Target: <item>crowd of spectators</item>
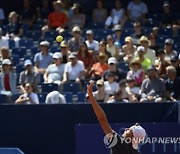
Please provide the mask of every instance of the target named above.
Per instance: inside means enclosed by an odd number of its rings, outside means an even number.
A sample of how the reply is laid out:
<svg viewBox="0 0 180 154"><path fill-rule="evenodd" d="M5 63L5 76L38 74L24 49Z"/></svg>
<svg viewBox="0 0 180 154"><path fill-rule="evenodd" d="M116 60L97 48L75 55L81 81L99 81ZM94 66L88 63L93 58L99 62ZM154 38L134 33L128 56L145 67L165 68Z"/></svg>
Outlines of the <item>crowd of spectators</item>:
<svg viewBox="0 0 180 154"><path fill-rule="evenodd" d="M176 101L180 99L180 92L178 88L180 84L180 37L179 30L180 22L171 11L169 1L164 1L162 5L163 11L157 20L153 18L149 19L148 6L140 0L133 0L129 2L127 8L123 8L122 2L118 0L115 1L114 6L110 12L105 8L103 0L97 0L97 7L93 9L91 22L95 27L88 26L87 16L82 5L78 3L71 4L69 1L62 1L58 0L51 3L47 0L42 0L41 6L37 6L36 11L32 6L31 0L24 0L21 14L14 11L10 12L8 16L8 23L5 23L5 16L2 8L0 8L0 62L1 66L0 81L0 95L6 96L7 102L21 104L38 104L42 102L38 97L43 93L44 102L52 104L63 103L67 103L65 89L65 84L79 84L79 91L76 91L75 96L80 92L84 92L84 102L88 102L88 96L86 93L86 86L90 80L96 81L94 96L98 102L110 103L119 102L151 102ZM50 91L42 89L44 84L54 84L58 87ZM55 40L56 35L62 35L64 39L59 45ZM31 33L30 38L28 33ZM71 89L67 92L72 92ZM157 22L159 24L152 24ZM39 29L36 28L40 25Z"/></svg>

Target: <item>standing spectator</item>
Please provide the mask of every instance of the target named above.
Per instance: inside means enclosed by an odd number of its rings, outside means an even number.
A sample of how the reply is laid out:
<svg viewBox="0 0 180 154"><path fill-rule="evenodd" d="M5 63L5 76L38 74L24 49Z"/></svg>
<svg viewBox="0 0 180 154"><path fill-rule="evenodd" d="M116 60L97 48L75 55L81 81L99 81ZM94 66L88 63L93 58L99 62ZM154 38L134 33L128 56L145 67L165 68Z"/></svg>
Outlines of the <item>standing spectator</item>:
<svg viewBox="0 0 180 154"><path fill-rule="evenodd" d="M69 52L66 41L62 41L60 45L62 56L62 63L65 64L68 62L68 55L70 54L70 50Z"/></svg>
<svg viewBox="0 0 180 154"><path fill-rule="evenodd" d="M82 43L84 44L81 44L77 54L78 61L79 60L83 61L85 68L85 74L86 80L89 76L89 71L90 71L92 66L95 62L93 56L93 54L89 52L88 48L87 47L86 42Z"/></svg>
<svg viewBox="0 0 180 154"><path fill-rule="evenodd" d="M13 73L11 69L11 64L12 64L10 60L8 59L4 59L2 63L2 72L0 74L0 94L3 94L9 96L13 96L11 95L16 94L17 90L16 92L16 77L17 79L16 73Z"/></svg>
<svg viewBox="0 0 180 154"><path fill-rule="evenodd" d="M107 11L104 7L104 4L102 0L97 0L96 4L96 8L94 10L93 8L92 20L93 22L98 23L104 24L105 21L107 17Z"/></svg>
<svg viewBox="0 0 180 154"><path fill-rule="evenodd" d="M19 21L18 19L18 15L17 13L13 11L14 12L10 12L9 17L9 24L7 25L6 32L6 36L10 39L14 40L16 43L16 47L19 47L19 41L20 39L23 35L23 30L22 25Z"/></svg>
<svg viewBox="0 0 180 154"><path fill-rule="evenodd" d="M115 9L114 7L111 11L111 15L106 19L105 23L105 27L106 29L110 27L112 25L120 24L123 28L123 26L126 20L125 15L125 11L123 7L122 9L122 4L120 0L116 0L115 3Z"/></svg>
<svg viewBox="0 0 180 154"><path fill-rule="evenodd" d="M53 91L49 93L46 97L45 103L48 104L66 104L66 100L64 96L60 93L57 91Z"/></svg>
<svg viewBox="0 0 180 154"><path fill-rule="evenodd" d="M35 92L38 92L38 84L40 79L39 78L39 74L35 72L34 71L33 69L31 60L27 59L29 60L25 60L24 64L25 70L20 73L19 82L21 91L24 93L25 93L25 85L26 83L30 83L32 86Z"/></svg>
<svg viewBox="0 0 180 154"><path fill-rule="evenodd" d="M0 48L5 47L9 48L9 44L8 39L7 37L3 36L3 32L1 27L0 29Z"/></svg>
<svg viewBox="0 0 180 154"><path fill-rule="evenodd" d="M128 16L131 21L142 21L143 23L144 19L145 21L146 15L148 12L147 5L140 0L134 0L130 2L129 3L127 8L128 12Z"/></svg>
<svg viewBox="0 0 180 154"><path fill-rule="evenodd" d="M99 42L93 39L93 35L94 35L92 30L87 30L86 33L87 40L85 41L87 45L89 51L90 49L92 51L94 55L97 54L98 50L99 52Z"/></svg>
<svg viewBox="0 0 180 154"><path fill-rule="evenodd" d="M63 82L67 82L69 81L71 82L82 83L83 79L84 81L84 76L85 72L84 63L82 61L78 60L76 55L73 53L71 53L68 58L69 58L70 61L66 64L65 63L65 68L63 78Z"/></svg>
<svg viewBox="0 0 180 154"><path fill-rule="evenodd" d="M73 37L69 40L68 41L69 50L72 52L77 52L79 48L80 44L84 43L83 42L83 40L81 36L81 31L79 27L78 26L74 26L76 27L73 27L72 31L72 35Z"/></svg>
<svg viewBox="0 0 180 154"><path fill-rule="evenodd" d="M165 42L165 50L164 48L165 54L165 60L170 61L171 57L173 57L177 56L177 52L174 50L173 49L173 40L171 39L166 39Z"/></svg>
<svg viewBox="0 0 180 154"><path fill-rule="evenodd" d="M127 100L122 98L122 94L121 90L117 90L119 91L114 92L113 96L106 102L109 103L118 103L123 102L121 103L126 103L129 101Z"/></svg>
<svg viewBox="0 0 180 154"><path fill-rule="evenodd" d="M39 104L39 102L38 95L34 92L33 85L32 87L31 83L26 83L25 88L25 93L19 96L19 98L14 102L17 104Z"/></svg>
<svg viewBox="0 0 180 154"><path fill-rule="evenodd" d="M55 83L59 85L60 85L63 78L63 76L65 64L62 64L62 54L60 52L56 52L53 54L54 64L50 64L47 68L44 75L44 82L47 83Z"/></svg>
<svg viewBox="0 0 180 154"><path fill-rule="evenodd" d="M112 57L111 56L108 60L109 69L104 72L103 75L103 80L106 81L107 79L107 75L111 72L115 74L116 75L115 79L116 77L116 82L120 82L119 81L126 78L126 74L123 70L119 69L117 65L118 65L118 63L116 59L117 58Z"/></svg>
<svg viewBox="0 0 180 154"><path fill-rule="evenodd" d="M156 66L152 66L147 70L148 78L145 79L142 84L141 89L141 100L139 101L143 102L148 101L152 101L159 102L164 100L165 94L165 84L163 79L157 77L157 71L155 67Z"/></svg>
<svg viewBox="0 0 180 154"><path fill-rule="evenodd" d="M178 56L173 56L172 58L171 56L170 64L176 69L176 73L177 77L180 77L180 71L179 60Z"/></svg>
<svg viewBox="0 0 180 154"><path fill-rule="evenodd" d="M5 19L4 11L1 7L0 10L0 25L3 24L4 19Z"/></svg>
<svg viewBox="0 0 180 154"><path fill-rule="evenodd" d="M85 14L82 13L82 10L79 4L78 3L74 3L72 8L73 10L73 14L71 14L71 16L69 18L68 25L70 29L75 26L77 26L81 28L82 29L84 27L86 18Z"/></svg>
<svg viewBox="0 0 180 154"><path fill-rule="evenodd" d="M47 41L42 41L41 43L40 41L40 46L41 52L37 53L34 58L34 62L35 62L34 66L35 72L42 74L44 74L46 70L46 69L52 62L52 53L50 53L48 47L49 49L49 42Z"/></svg>
<svg viewBox="0 0 180 154"><path fill-rule="evenodd" d="M166 68L167 74L167 78L165 82L166 86L166 96L167 100L174 101L176 101L180 99L180 89L179 91L180 83L180 76L179 78L176 74L176 70L173 66L169 66Z"/></svg>

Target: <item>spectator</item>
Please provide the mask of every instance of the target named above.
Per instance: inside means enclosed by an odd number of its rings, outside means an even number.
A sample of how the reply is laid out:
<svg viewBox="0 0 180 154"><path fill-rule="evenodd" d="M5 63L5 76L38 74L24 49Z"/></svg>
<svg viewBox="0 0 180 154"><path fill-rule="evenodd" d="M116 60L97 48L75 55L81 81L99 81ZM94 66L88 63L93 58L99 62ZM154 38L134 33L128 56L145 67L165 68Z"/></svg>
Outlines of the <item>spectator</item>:
<svg viewBox="0 0 180 154"><path fill-rule="evenodd" d="M145 56L145 48L143 46L139 46L137 49L136 53L138 54L138 57L134 59L137 60L142 64L143 71L144 69L145 73L147 70L151 65L151 60L147 58L145 58L144 54Z"/></svg>
<svg viewBox="0 0 180 154"><path fill-rule="evenodd" d="M49 93L46 97L45 103L48 104L66 104L66 100L64 96L60 93L57 91L53 91Z"/></svg>
<svg viewBox="0 0 180 154"><path fill-rule="evenodd" d="M111 15L106 19L105 23L105 27L106 29L110 27L112 25L120 24L123 28L123 26L126 20L125 15L125 11L123 7L122 9L122 4L120 0L116 0L115 3L115 9L114 7L111 11Z"/></svg>
<svg viewBox="0 0 180 154"><path fill-rule="evenodd" d="M119 91L114 92L113 96L106 102L109 103L121 103L119 102L127 103L128 101L127 100L122 98L122 94L121 90L117 90Z"/></svg>
<svg viewBox="0 0 180 154"><path fill-rule="evenodd" d="M149 48L152 49L157 53L157 52L160 48L160 47L157 43L156 45L157 35L156 34L152 32L153 33L150 33L148 37L149 43Z"/></svg>
<svg viewBox="0 0 180 154"><path fill-rule="evenodd" d="M65 64L68 62L68 55L70 54L70 50L69 52L66 41L62 41L60 45L62 56L62 63Z"/></svg>
<svg viewBox="0 0 180 154"><path fill-rule="evenodd" d="M87 40L85 41L87 45L89 51L90 49L92 51L94 55L97 54L98 50L99 52L99 42L93 39L93 35L94 35L92 30L87 30L86 33Z"/></svg>
<svg viewBox="0 0 180 154"><path fill-rule="evenodd" d="M149 41L147 37L146 36L142 36L140 39L140 45L144 47L145 51L144 57L149 59L151 61L151 65L154 65L155 63L156 55L155 51L149 48L148 45ZM135 57L137 57L137 52L135 52Z"/></svg>
<svg viewBox="0 0 180 154"><path fill-rule="evenodd" d="M56 52L53 54L54 64L50 64L47 68L44 74L44 82L47 83L55 83L59 85L60 85L62 80L63 80L63 76L65 64L62 64L62 54L60 52Z"/></svg>
<svg viewBox="0 0 180 154"><path fill-rule="evenodd" d="M137 60L133 60L132 62L131 60L130 66L130 70L127 74L127 77L125 78L132 78L134 81L136 85L136 86L140 86L141 85L144 78L144 71L142 70L142 66L140 62Z"/></svg>
<svg viewBox="0 0 180 154"><path fill-rule="evenodd" d="M25 88L25 93L19 96L19 98L14 102L17 104L39 104L39 102L38 95L34 92L33 85L32 87L31 83L26 83Z"/></svg>
<svg viewBox="0 0 180 154"><path fill-rule="evenodd" d="M4 20L5 20L4 10L1 8L0 9L0 25L2 25Z"/></svg>
<svg viewBox="0 0 180 154"><path fill-rule="evenodd" d="M73 27L72 32L73 37L69 40L68 41L69 50L72 52L77 52L79 48L80 44L84 43L83 42L83 40L81 36L81 31L79 27L78 26L74 26L76 27Z"/></svg>
<svg viewBox="0 0 180 154"><path fill-rule="evenodd" d="M102 53L100 53L98 57L98 61L99 60L97 63L93 64L93 65L90 71L90 76L91 74L92 79L98 81L96 80L101 79L102 76L105 71L109 69L109 67L107 63L104 61L106 61L105 57L106 59L106 55Z"/></svg>
<svg viewBox="0 0 180 154"><path fill-rule="evenodd" d="M171 57L171 58L170 62L173 67L175 67L176 71L177 78L178 77L180 77L180 71L179 60L178 56L175 56Z"/></svg>
<svg viewBox="0 0 180 154"><path fill-rule="evenodd" d="M16 77L17 79L16 73L13 73L11 69L11 64L12 64L10 60L8 59L4 59L2 62L2 72L0 74L0 94L3 94L10 97L11 96L14 94L16 94L17 90L16 92Z"/></svg>
<svg viewBox="0 0 180 154"><path fill-rule="evenodd" d="M109 97L108 92L107 94L104 88L104 81L100 79L101 80L97 80L96 85L97 89L94 93L93 91L93 96L94 96L97 102L102 103L106 103L108 101Z"/></svg>
<svg viewBox="0 0 180 154"><path fill-rule="evenodd" d="M166 67L170 65L170 63L169 62L165 60L165 53L163 49L159 49L157 53L157 58L158 58L156 62L157 69L158 77L160 77L164 79L166 78L166 73L167 75L166 71Z"/></svg>
<svg viewBox="0 0 180 154"><path fill-rule="evenodd" d="M148 12L147 5L140 0L134 0L130 2L129 3L127 8L128 12L128 16L131 21L139 21L143 22L146 18L146 16Z"/></svg>
<svg viewBox="0 0 180 154"><path fill-rule="evenodd" d="M105 21L107 17L107 11L104 7L104 4L102 0L97 0L96 3L96 7L94 10L93 8L92 21L96 23L104 24Z"/></svg>
<svg viewBox="0 0 180 154"><path fill-rule="evenodd" d="M127 80L126 79L122 79L119 83L119 86L122 93L122 98L128 100L130 100L130 96L128 94L126 90L127 84Z"/></svg>
<svg viewBox="0 0 180 154"><path fill-rule="evenodd" d="M141 23L140 22L136 22L133 24L134 28L134 33L130 35L132 37L133 43L133 44L138 45L139 45L139 40L141 37L142 36L143 36Z"/></svg>
<svg viewBox="0 0 180 154"><path fill-rule="evenodd" d="M35 11L32 7L32 4L30 0L24 0L23 5L22 11L20 17L20 22L21 20L23 24L28 24L29 28L32 29L33 27L34 22L35 24L36 19L36 15Z"/></svg>
<svg viewBox="0 0 180 154"><path fill-rule="evenodd" d="M19 21L18 19L18 15L17 13L13 11L14 12L10 12L9 15L9 23L6 28L6 36L10 39L14 40L16 43L16 47L19 47L19 41L20 39L23 35L23 30L22 25Z"/></svg>
<svg viewBox="0 0 180 154"><path fill-rule="evenodd" d="M36 54L34 58L34 62L35 62L34 66L35 72L42 74L44 74L46 70L46 69L52 62L52 52L51 54L48 50L49 46L49 42L47 41L42 41L41 43L40 41L40 46L41 52L37 53Z"/></svg>
<svg viewBox="0 0 180 154"><path fill-rule="evenodd" d="M82 10L79 4L78 3L74 3L72 8L73 10L73 14L71 14L69 18L68 25L70 29L74 27L75 26L77 26L81 28L82 29L84 27L86 18L86 15L82 13Z"/></svg>
<svg viewBox="0 0 180 154"><path fill-rule="evenodd" d="M150 102L152 101L159 102L164 100L165 94L165 84L163 79L157 77L157 71L155 67L156 66L152 66L147 70L148 78L145 79L142 84L141 89L141 98L140 102L150 101Z"/></svg>
<svg viewBox="0 0 180 154"><path fill-rule="evenodd" d="M10 59L11 58L11 54L9 49L6 47L1 47L0 50L0 62L2 65L2 61L5 59Z"/></svg>
<svg viewBox="0 0 180 154"><path fill-rule="evenodd" d="M122 46L122 50L121 55L123 58L124 62L130 63L133 58L134 58L134 54L136 50L136 46L134 45L131 37L129 36L128 35L125 39L125 45Z"/></svg>
<svg viewBox="0 0 180 154"><path fill-rule="evenodd" d="M110 72L107 74L107 81L104 82L104 86L106 93L108 93L111 97L114 93L114 92L118 91L120 88L118 82L116 82L116 75L114 73Z"/></svg>
<svg viewBox="0 0 180 154"><path fill-rule="evenodd" d="M83 79L84 81L84 76L85 72L84 63L82 61L78 60L76 55L73 53L71 53L68 58L69 58L70 61L66 64L65 63L65 68L63 78L63 82L72 81L70 82L82 83Z"/></svg>
<svg viewBox="0 0 180 154"><path fill-rule="evenodd" d="M175 56L173 57L177 56L177 52L174 50L173 49L173 40L171 39L166 39L165 42L165 50L164 48L165 54L165 60L170 61L171 57L172 57Z"/></svg>
<svg viewBox="0 0 180 154"><path fill-rule="evenodd" d="M3 36L3 32L1 27L0 29L0 48L5 47L9 48L9 44L8 39L7 37Z"/></svg>
<svg viewBox="0 0 180 154"><path fill-rule="evenodd" d="M39 74L35 72L34 71L32 67L32 63L31 60L27 59L29 60L25 60L24 64L25 70L20 73L19 82L21 91L24 93L25 93L25 85L26 83L30 83L32 86L35 92L38 92L38 84L40 79L39 78Z"/></svg>
<svg viewBox="0 0 180 154"><path fill-rule="evenodd" d="M111 52L112 57L116 57L114 58L119 59L119 49L114 45L114 41L112 36L110 35L107 36L107 42L106 49L110 54Z"/></svg>
<svg viewBox="0 0 180 154"><path fill-rule="evenodd" d="M173 66L169 66L166 68L167 74L167 78L165 82L166 86L166 96L167 100L174 101L176 101L180 99L180 89L179 91L180 83L180 79L176 74L176 70Z"/></svg>
<svg viewBox="0 0 180 154"><path fill-rule="evenodd" d="M89 72L92 66L95 62L93 56L93 54L89 52L87 46L85 41L83 44L81 44L77 54L78 61L79 60L83 61L85 68L85 76L87 80L89 77Z"/></svg>
<svg viewBox="0 0 180 154"><path fill-rule="evenodd" d="M126 74L123 70L119 69L117 65L118 65L118 63L116 59L117 58L112 57L108 59L108 61L109 69L104 72L103 75L103 80L106 81L107 81L107 76L109 72L111 72L115 74L116 75L115 79L116 77L116 82L120 82L119 81L126 78Z"/></svg>

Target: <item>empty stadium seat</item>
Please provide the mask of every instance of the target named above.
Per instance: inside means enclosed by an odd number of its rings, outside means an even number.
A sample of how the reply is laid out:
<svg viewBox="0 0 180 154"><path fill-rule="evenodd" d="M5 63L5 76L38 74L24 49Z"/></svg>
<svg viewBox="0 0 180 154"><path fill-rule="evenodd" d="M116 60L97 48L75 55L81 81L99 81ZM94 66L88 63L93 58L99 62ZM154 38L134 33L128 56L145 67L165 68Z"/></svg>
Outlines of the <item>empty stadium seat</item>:
<svg viewBox="0 0 180 154"><path fill-rule="evenodd" d="M82 103L86 102L85 98L86 100L86 92L78 92L77 95L77 101L78 103Z"/></svg>
<svg viewBox="0 0 180 154"><path fill-rule="evenodd" d="M27 31L25 35L27 38L31 38L35 41L37 41L41 36L41 31L39 30L36 30L32 31Z"/></svg>
<svg viewBox="0 0 180 154"><path fill-rule="evenodd" d="M68 83L64 83L63 86L63 92L72 92L73 94L77 94L80 90L80 84L79 83L71 82L66 82Z"/></svg>
<svg viewBox="0 0 180 154"><path fill-rule="evenodd" d="M16 65L16 73L22 73L20 72L24 71L24 65L20 64L18 65Z"/></svg>
<svg viewBox="0 0 180 154"><path fill-rule="evenodd" d="M26 55L26 49L27 51L26 47L20 47L18 48L12 48L11 51L12 55L17 55L21 58L25 57L23 56Z"/></svg>
<svg viewBox="0 0 180 154"><path fill-rule="evenodd" d="M39 103L45 103L46 98L47 94L48 93L40 93L39 95L38 93Z"/></svg>
<svg viewBox="0 0 180 154"><path fill-rule="evenodd" d="M54 30L50 31L49 31L45 33L45 38L53 38L54 39L58 36L58 32Z"/></svg>
<svg viewBox="0 0 180 154"><path fill-rule="evenodd" d="M1 104L8 103L7 96L2 94L0 94L0 102Z"/></svg>
<svg viewBox="0 0 180 154"><path fill-rule="evenodd" d="M55 90L58 91L58 85L54 83L44 83L40 86L42 87L42 91L43 93L47 93L51 92Z"/></svg>
<svg viewBox="0 0 180 154"><path fill-rule="evenodd" d="M25 47L29 49L33 46L33 39L29 38L30 39L21 39L19 42L19 46L21 47Z"/></svg>
<svg viewBox="0 0 180 154"><path fill-rule="evenodd" d="M13 55L12 54L11 59L13 63L13 65L18 65L19 63L19 59L20 61L19 55Z"/></svg>
<svg viewBox="0 0 180 154"><path fill-rule="evenodd" d="M34 55L39 52L40 52L40 49L37 47L33 47L29 50L31 50L31 54Z"/></svg>
<svg viewBox="0 0 180 154"><path fill-rule="evenodd" d="M73 93L71 92L64 92L61 94L63 94L66 100L66 102L70 104L71 103L73 103Z"/></svg>
<svg viewBox="0 0 180 154"><path fill-rule="evenodd" d="M15 47L15 41L10 39L8 40L9 42L9 49L11 49Z"/></svg>
<svg viewBox="0 0 180 154"><path fill-rule="evenodd" d="M50 49L51 54L52 53L59 52L60 50L60 48L55 46L51 46Z"/></svg>

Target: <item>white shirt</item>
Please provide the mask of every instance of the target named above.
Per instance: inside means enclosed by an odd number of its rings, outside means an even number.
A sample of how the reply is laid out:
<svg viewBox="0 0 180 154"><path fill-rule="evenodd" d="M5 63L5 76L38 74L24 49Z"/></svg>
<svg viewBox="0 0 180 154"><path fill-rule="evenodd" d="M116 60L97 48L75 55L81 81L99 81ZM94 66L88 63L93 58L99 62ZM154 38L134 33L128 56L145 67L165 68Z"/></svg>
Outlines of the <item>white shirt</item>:
<svg viewBox="0 0 180 154"><path fill-rule="evenodd" d="M1 47L5 47L9 48L9 42L7 37L2 36L0 40L0 49Z"/></svg>
<svg viewBox="0 0 180 154"><path fill-rule="evenodd" d="M65 64L65 68L64 72L67 73L68 73L68 80L76 80L76 78L78 78L80 74L80 72L84 71L85 70L84 65L85 64L81 61L79 59L74 67L73 65L72 67L71 62L69 62Z"/></svg>
<svg viewBox="0 0 180 154"><path fill-rule="evenodd" d="M24 95L25 98L28 97L32 100L32 102L28 101L25 102L25 104L39 104L39 102L38 95L36 93L32 92L31 91L30 95L27 95L27 93L25 94Z"/></svg>
<svg viewBox="0 0 180 154"><path fill-rule="evenodd" d="M48 104L65 104L66 102L66 100L64 96L57 91L53 91L49 93L46 97L45 103Z"/></svg>
<svg viewBox="0 0 180 154"><path fill-rule="evenodd" d="M120 10L112 9L112 14L111 14L114 19L114 17L118 19L119 19L120 22L123 18L124 13L124 9L122 7Z"/></svg>
<svg viewBox="0 0 180 154"><path fill-rule="evenodd" d="M120 88L118 83L116 82L110 83L107 81L104 82L104 86L106 93L110 94L108 95L113 95L114 93L115 92L119 90Z"/></svg>
<svg viewBox="0 0 180 154"><path fill-rule="evenodd" d="M94 39L92 43L91 43L87 40L85 41L87 46L89 50L98 51L99 51L99 42L95 40Z"/></svg>

